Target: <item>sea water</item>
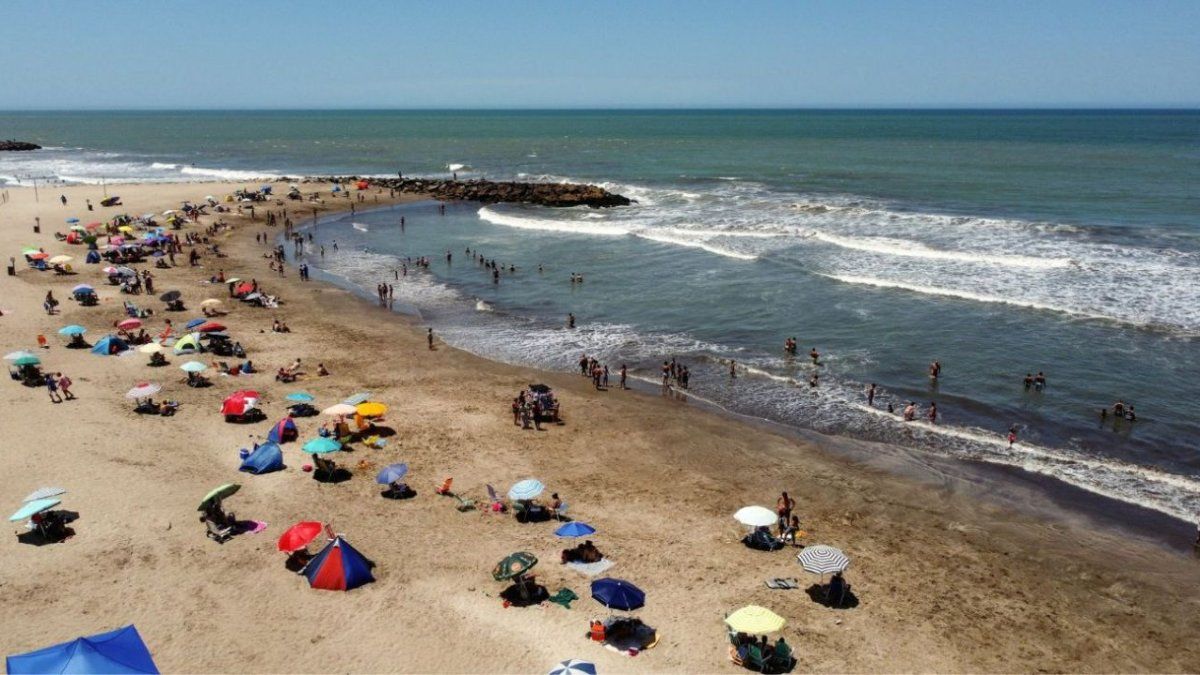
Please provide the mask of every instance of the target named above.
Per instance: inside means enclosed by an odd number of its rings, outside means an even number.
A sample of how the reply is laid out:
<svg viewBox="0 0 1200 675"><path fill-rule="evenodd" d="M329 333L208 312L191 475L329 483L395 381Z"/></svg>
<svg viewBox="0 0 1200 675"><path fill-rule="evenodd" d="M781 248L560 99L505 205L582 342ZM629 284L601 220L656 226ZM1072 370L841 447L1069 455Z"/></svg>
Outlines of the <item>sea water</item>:
<svg viewBox="0 0 1200 675"><path fill-rule="evenodd" d="M304 174L420 175L593 182L637 200L631 207L602 210L498 205L424 203L327 219L314 228L308 263L368 290L385 281L450 343L499 360L567 370L586 352L616 371L625 363L634 377L655 381L663 359L676 359L692 370L690 395L728 409L791 426L879 441L932 455L1010 467L1190 522L1200 514L1200 114L1192 111L941 111L451 112L66 113L0 115L0 135L43 143L49 150L0 156L0 181L232 180ZM1138 421L1101 420L1099 411L1119 399L1136 407ZM518 271L502 273L499 284L464 252L469 248ZM895 414L912 400L923 412L936 401L939 419L905 423ZM406 258L431 257L432 267L394 279ZM1049 379L1045 391L1025 390L1021 379L1042 370ZM795 336L800 354L784 355L783 340ZM926 374L933 359L944 367L936 384ZM874 407L867 406L864 388L879 385ZM727 376L730 358L740 365L737 379ZM576 329L565 328L568 311L578 317Z"/></svg>

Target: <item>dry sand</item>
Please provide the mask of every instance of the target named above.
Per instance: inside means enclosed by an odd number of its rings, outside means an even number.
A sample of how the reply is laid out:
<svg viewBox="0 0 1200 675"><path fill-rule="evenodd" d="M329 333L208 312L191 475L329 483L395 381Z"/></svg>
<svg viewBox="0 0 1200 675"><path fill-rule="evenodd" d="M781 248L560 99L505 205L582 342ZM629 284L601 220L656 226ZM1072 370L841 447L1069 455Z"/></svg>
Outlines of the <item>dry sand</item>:
<svg viewBox="0 0 1200 675"><path fill-rule="evenodd" d="M631 392L594 392L582 378L496 364L453 349L426 350L423 328L339 289L270 274L252 233L266 229L260 222L219 237L230 258L204 258L204 268L155 271L158 293L177 287L191 307L224 290L199 283L214 272L257 278L287 301L277 312L234 304L224 321L265 375L217 379L214 388L188 389L178 368L148 369L145 356L103 357L64 348L56 329L80 322L94 341L121 315L121 298L77 248L56 242L49 233L65 218L159 211L208 194L226 194L232 184L110 186L126 206L86 213L83 198L100 199L100 187L45 190L13 189L0 210L0 250L6 259L28 244L75 255L78 276L60 277L25 269L1 280L0 350L34 347L37 334L49 337L45 366L71 375L78 400L52 405L45 392L8 381L0 389L5 474L0 499L9 514L33 488L52 483L70 489L63 506L81 515L68 542L37 547L9 538L0 545L0 648L11 654L134 622L165 672L544 672L560 659L594 660L602 671L740 672L727 661L723 614L752 602L783 614L802 671L1190 671L1200 665L1200 564L1161 548L1012 512L829 456L818 448L673 401ZM288 391L309 390L321 408L365 388L393 407L388 422L398 433L385 448L342 453L343 464L408 462L417 498L400 502L381 499L370 468L339 485L320 484L299 468L306 461L295 443L285 446L286 471L260 476L238 473L237 450L270 424L227 425L218 413L221 398L244 385L262 390L269 417L280 417ZM589 619L607 614L588 594L588 579L561 566L551 523L521 525L509 517L462 513L431 489L446 474L470 497L533 475L571 502L573 515L599 528L594 540L616 563L610 574L636 582L649 596L640 617L660 630L661 644L633 659L608 652L583 638ZM847 576L861 605L841 611L815 605L803 591L769 591L764 578L805 576L791 552L763 553L743 548L732 512L747 504L771 505L782 488L797 496L809 542L838 545L854 559ZM325 519L377 564L376 582L348 593L317 591L285 568L275 540L291 522ZM523 548L539 555L538 579L552 591L569 586L583 598L572 607L503 608L489 570L500 557ZM207 490L229 480L244 485L227 507L270 527L219 545L207 539L194 508ZM514 428L508 403L519 388L534 380L550 382L561 397L567 424L538 433ZM174 418L136 416L123 392L143 380L158 381L183 407ZM327 364L333 375L279 386L271 373L295 358ZM97 284L104 301L86 309L67 299L70 286L82 281ZM48 288L62 300L62 315L49 317L39 307ZM147 325L162 328L162 303L139 295L135 300L159 311ZM292 334L269 333L274 315L291 324ZM300 420L302 439L313 436L320 418ZM34 215L42 217L43 234L30 233ZM53 198L61 191L71 199L66 209Z"/></svg>

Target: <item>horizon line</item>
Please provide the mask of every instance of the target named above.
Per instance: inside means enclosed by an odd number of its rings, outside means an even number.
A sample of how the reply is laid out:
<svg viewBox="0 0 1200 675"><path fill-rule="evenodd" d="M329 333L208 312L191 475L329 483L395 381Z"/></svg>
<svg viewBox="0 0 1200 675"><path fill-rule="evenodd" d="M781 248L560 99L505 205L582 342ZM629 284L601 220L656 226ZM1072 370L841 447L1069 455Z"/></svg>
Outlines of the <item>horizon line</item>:
<svg viewBox="0 0 1200 675"><path fill-rule="evenodd" d="M185 108L166 107L92 108L18 108L0 109L0 114L27 113L114 113L137 112L1127 112L1200 112L1200 103L1191 104L1117 105L915 105L909 106L873 105L851 106L842 105L816 106L632 106L618 107L596 106L526 107L369 107L207 107Z"/></svg>

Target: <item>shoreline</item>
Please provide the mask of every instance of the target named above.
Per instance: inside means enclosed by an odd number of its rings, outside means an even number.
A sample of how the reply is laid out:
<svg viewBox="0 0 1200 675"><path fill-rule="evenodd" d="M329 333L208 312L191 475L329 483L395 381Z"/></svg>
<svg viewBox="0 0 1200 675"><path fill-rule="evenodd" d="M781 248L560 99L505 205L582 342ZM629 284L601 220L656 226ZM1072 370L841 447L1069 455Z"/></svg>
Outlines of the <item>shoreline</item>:
<svg viewBox="0 0 1200 675"><path fill-rule="evenodd" d="M395 408L389 421L399 432L384 450L357 449L344 463L409 461L418 498L404 504L381 501L366 469L344 484L320 485L301 472L295 445L285 447L288 470L264 476L237 474L237 448L268 425L226 425L215 412L222 397L243 382L222 379L206 390L164 389L185 403L176 418L137 418L120 395L133 379L150 375L140 359L105 358L61 349L51 329L74 321L98 330L118 316L111 301L86 309L64 300L62 316L47 317L36 308L45 287L60 293L97 275L83 266L78 277L56 278L25 271L4 279L6 314L0 321L6 351L26 346L37 332L52 337L45 361L73 375L81 401L50 407L42 391L11 384L0 390L15 467L4 497L10 504L45 480L69 483L65 506L81 513L76 537L61 545L34 547L8 542L0 581L13 601L3 625L10 653L135 621L164 671L535 671L575 654L609 671L739 672L727 664L721 614L751 602L771 608L790 620L784 634L798 649L799 671L1187 670L1200 656L1193 638L1200 626L1200 566L1119 534L1038 519L830 454L819 447L652 396L594 392L578 376L499 363L445 346L426 351L420 327L332 285L271 276L250 231L267 229L261 221L220 236L229 257L217 262L227 275L255 276L286 301L276 312L235 306L226 321L264 373L244 383L262 389L269 418L279 417L284 391L308 388L323 406L365 388ZM586 596L587 579L553 564L559 543L545 527L457 512L431 489L446 474L469 496L534 475L571 502L573 516L599 527L596 542L617 562L610 574L635 582L649 593L642 615L664 639L634 661L602 650L581 638L588 618L605 612ZM862 604L846 612L819 607L804 594L765 590L763 578L804 575L789 552L767 554L744 549L732 512L747 504L769 504L783 487L797 496L810 543L836 544L854 559L847 576ZM313 591L284 570L273 540L291 521L325 517L378 566L375 583L344 595ZM503 609L487 570L508 552L535 550L542 584L574 588L582 598L570 611ZM195 501L211 486L233 480L244 486L230 501L240 515L270 523L265 534L240 536L222 547L204 539L194 520ZM563 402L566 424L538 434L513 429L506 401L534 377L553 385ZM129 191L132 212L174 206L163 195L204 195L222 185L187 183ZM47 233L31 237L16 211L0 208L0 244L13 255L25 242L63 250ZM333 374L287 386L269 383L271 371L295 357L326 362ZM164 270L158 288L179 287L192 307L209 291L197 282L217 266L206 258L205 268ZM310 628L313 615L334 622L340 631L326 635ZM264 332L275 314L294 328L289 335ZM197 649L196 630L227 646L224 650ZM69 412L71 424L55 428L20 423L26 419L54 421ZM96 442L97 430L121 437L121 443ZM71 188L73 203L99 188ZM310 636L307 640L272 640L281 633ZM417 619L433 606L438 622ZM398 660L395 644L435 646L402 650Z"/></svg>
<svg viewBox="0 0 1200 675"><path fill-rule="evenodd" d="M1039 518L1046 518L1080 527L1085 526L1117 527L1127 535L1185 556L1194 555L1194 522L1140 504L1132 503L1064 481L1060 478L1015 466L941 455L919 448L909 448L885 442L832 433L827 433L734 410L689 391L678 396L663 396L653 378L630 374L630 389L646 396L668 399L683 405L692 405L740 424L746 424L799 441L812 443L824 452L868 466L882 466L892 473L920 483L942 486L974 499L980 499ZM321 268L319 259L314 267L320 280L348 291L368 303L373 301L369 291L345 277ZM544 373L573 374L571 368L547 369L540 366L502 360L488 354L454 348L504 366L536 369ZM419 306L398 301L391 311L407 318L426 321ZM358 212L363 213L392 210L399 206L439 201L430 197ZM303 221L294 228L301 233L312 226L311 221ZM983 484L994 479L1005 481L1006 485ZM290 264L297 264L290 250L287 255ZM276 243L285 242L281 232ZM936 467L936 476L929 470Z"/></svg>

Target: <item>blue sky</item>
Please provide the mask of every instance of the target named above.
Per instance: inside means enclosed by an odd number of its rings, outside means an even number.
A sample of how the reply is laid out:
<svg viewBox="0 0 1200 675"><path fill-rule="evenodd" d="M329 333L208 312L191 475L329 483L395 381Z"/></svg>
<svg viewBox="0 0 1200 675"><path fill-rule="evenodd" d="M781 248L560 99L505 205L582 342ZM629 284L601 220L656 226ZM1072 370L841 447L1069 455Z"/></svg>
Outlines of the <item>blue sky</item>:
<svg viewBox="0 0 1200 675"><path fill-rule="evenodd" d="M709 107L946 107L1198 106L1200 100L1200 1L1021 0L714 2L705 1L509 2L242 1L80 2L65 0L7 4L0 30L7 62L0 80L0 109L154 108Z"/></svg>

